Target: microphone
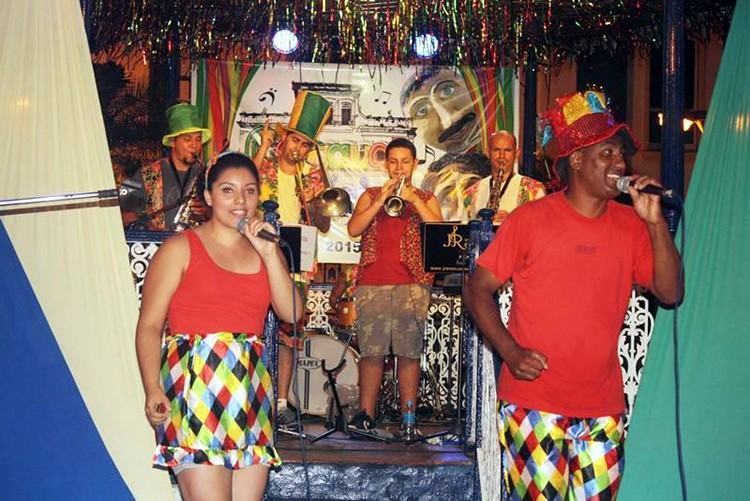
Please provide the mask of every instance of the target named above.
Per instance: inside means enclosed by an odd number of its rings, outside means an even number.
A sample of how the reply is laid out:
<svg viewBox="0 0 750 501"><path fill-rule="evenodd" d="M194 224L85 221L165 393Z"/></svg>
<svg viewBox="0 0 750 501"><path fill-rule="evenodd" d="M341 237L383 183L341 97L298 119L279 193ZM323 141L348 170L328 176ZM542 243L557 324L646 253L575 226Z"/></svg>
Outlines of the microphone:
<svg viewBox="0 0 750 501"><path fill-rule="evenodd" d="M275 243L279 243L280 239L280 236L272 232L262 228L258 232L256 236L267 241ZM244 230L248 223L248 218L242 218L237 222L236 229L242 234L244 234Z"/></svg>
<svg viewBox="0 0 750 501"><path fill-rule="evenodd" d="M677 194L671 189L667 189L651 184L637 190L643 193L660 196L666 198L672 199L677 197ZM616 178L616 186L618 190L623 193L629 193L629 188L633 182L628 176L619 176L612 174L609 176Z"/></svg>

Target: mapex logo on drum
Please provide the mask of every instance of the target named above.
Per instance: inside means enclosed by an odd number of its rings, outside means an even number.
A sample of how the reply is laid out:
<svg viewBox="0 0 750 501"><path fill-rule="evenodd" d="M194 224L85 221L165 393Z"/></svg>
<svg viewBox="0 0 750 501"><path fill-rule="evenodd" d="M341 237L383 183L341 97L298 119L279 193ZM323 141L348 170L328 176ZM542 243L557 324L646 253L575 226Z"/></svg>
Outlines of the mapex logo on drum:
<svg viewBox="0 0 750 501"><path fill-rule="evenodd" d="M298 367L307 370L312 370L317 369L321 367L321 360L317 358L309 357L302 357L298 359L297 364Z"/></svg>

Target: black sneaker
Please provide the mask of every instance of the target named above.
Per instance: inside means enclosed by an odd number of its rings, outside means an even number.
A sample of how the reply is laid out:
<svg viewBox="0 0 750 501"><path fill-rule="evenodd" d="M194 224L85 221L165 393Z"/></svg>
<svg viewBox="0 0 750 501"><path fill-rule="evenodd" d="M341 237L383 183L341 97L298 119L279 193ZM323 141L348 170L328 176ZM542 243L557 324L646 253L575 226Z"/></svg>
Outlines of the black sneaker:
<svg viewBox="0 0 750 501"><path fill-rule="evenodd" d="M368 432L373 432L375 427L375 420L370 416L363 410L355 415L349 423L349 426L359 431Z"/></svg>
<svg viewBox="0 0 750 501"><path fill-rule="evenodd" d="M281 410L277 413L277 422L280 429L291 431L298 431L299 429L296 410L290 407L286 407L285 409Z"/></svg>

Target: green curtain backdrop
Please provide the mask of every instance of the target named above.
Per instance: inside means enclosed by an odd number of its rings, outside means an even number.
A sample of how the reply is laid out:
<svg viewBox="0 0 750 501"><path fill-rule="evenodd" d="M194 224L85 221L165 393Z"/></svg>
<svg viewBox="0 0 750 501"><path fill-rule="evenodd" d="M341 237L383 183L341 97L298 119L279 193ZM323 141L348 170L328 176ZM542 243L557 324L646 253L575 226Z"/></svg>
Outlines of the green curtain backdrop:
<svg viewBox="0 0 750 501"><path fill-rule="evenodd" d="M686 203L686 239L685 244L686 298L678 314L682 444L689 500L718 500L747 499L747 429L750 422L750 250L750 77L750 0L738 0L716 83ZM626 467L620 494L622 500L669 500L681 498L675 431L675 379L673 371L672 311L661 310L658 315L626 443Z"/></svg>

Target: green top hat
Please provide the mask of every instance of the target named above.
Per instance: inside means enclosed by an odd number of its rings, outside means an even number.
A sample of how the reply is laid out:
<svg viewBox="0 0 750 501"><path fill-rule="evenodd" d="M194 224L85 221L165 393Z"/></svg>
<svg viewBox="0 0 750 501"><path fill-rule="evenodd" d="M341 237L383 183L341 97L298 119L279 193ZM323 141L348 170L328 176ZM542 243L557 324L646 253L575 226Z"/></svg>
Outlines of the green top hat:
<svg viewBox="0 0 750 501"><path fill-rule="evenodd" d="M295 132L305 137L313 142L317 142L317 137L328 120L332 112L332 107L330 102L318 94L306 90L298 93L291 114L290 120L288 126L278 125L279 128L286 132Z"/></svg>
<svg viewBox="0 0 750 501"><path fill-rule="evenodd" d="M211 140L211 130L201 127L200 113L197 107L193 105L185 103L180 103L171 107L166 110L166 116L168 124L168 133L163 136L162 143L165 146L171 146L171 139L183 134L198 132L202 132L202 145Z"/></svg>

